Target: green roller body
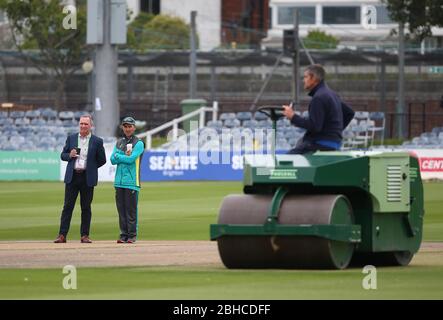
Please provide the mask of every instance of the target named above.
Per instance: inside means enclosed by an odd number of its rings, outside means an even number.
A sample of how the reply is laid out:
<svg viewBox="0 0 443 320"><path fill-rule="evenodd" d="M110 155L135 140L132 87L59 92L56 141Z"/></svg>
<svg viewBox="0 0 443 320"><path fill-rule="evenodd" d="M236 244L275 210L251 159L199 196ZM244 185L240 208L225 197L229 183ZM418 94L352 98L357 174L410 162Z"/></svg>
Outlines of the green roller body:
<svg viewBox="0 0 443 320"><path fill-rule="evenodd" d="M210 226L211 239L218 241L219 250L222 260L227 267L259 268L264 267L315 268L345 268L349 263L358 264L407 265L421 246L424 213L423 202L423 188L417 159L404 152L318 152L310 155L245 156L244 171L244 195L229 196L225 198L220 209L218 223Z"/></svg>

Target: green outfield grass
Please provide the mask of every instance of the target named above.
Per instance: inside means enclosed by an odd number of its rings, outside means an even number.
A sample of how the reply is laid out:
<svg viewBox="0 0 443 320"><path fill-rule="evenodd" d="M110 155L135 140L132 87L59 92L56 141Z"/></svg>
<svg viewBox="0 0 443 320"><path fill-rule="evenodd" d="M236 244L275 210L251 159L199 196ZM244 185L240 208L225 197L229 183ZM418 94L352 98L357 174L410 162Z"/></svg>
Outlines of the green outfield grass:
<svg viewBox="0 0 443 320"><path fill-rule="evenodd" d="M176 267L150 268L77 268L77 290L64 290L62 284L64 275L61 269L0 269L0 287L8 290L0 290L0 299L166 299L170 300L219 299L377 299L441 299L443 295L443 264L436 266L413 266L398 268L377 268L377 290L364 290L362 284L365 275L361 269L350 269L339 271L262 270L228 270L221 268L182 268Z"/></svg>
<svg viewBox="0 0 443 320"><path fill-rule="evenodd" d="M241 182L169 182L167 183L144 183L139 199L139 240L205 240L209 238L209 224L216 222L218 211L222 198L228 194L242 192ZM58 232L60 215L63 203L64 184L60 182L49 183L37 182L0 182L0 240L49 240L55 238ZM118 218L114 198L114 191L111 183L102 183L95 189L91 233L91 238L98 240L112 240L118 238ZM432 182L424 184L425 192L425 208L424 241L443 241L443 183ZM78 200L73 217L69 239L79 239L80 208Z"/></svg>
<svg viewBox="0 0 443 320"><path fill-rule="evenodd" d="M221 200L226 194L241 192L241 183L197 182L175 183L144 183L139 198L139 240L204 240L209 238L209 224L215 222ZM64 190L64 183L30 183L16 182L6 183L2 182L0 186L0 240L45 240L54 238L58 233L60 215L63 204ZM91 238L98 240L115 240L119 235L117 211L115 205L113 184L109 183L104 183L95 188L92 208L93 214L91 228ZM73 215L69 237L71 239L79 239L80 210L79 199Z"/></svg>
<svg viewBox="0 0 443 320"><path fill-rule="evenodd" d="M363 290L362 281L365 276L359 268L336 271L276 270L227 270L221 266L209 267L169 267L77 268L78 290L64 290L62 286L64 275L61 268L47 269L0 269L0 299L177 299L181 300L208 299L424 299L443 299L443 257L440 250L429 252L421 252L414 259L413 266L377 269L377 290ZM209 240L209 223L215 223L220 202L225 195L232 193L241 193L241 184L236 182L178 182L174 183L145 183L140 195L139 238L143 240ZM57 235L63 199L63 183L49 183L1 182L0 187L0 240L52 240ZM92 236L93 240L114 240L118 235L118 223L112 184L101 184L95 190L93 206ZM425 183L425 196L426 208L424 241L443 241L443 183ZM77 204L71 227L70 239L78 239L80 214Z"/></svg>

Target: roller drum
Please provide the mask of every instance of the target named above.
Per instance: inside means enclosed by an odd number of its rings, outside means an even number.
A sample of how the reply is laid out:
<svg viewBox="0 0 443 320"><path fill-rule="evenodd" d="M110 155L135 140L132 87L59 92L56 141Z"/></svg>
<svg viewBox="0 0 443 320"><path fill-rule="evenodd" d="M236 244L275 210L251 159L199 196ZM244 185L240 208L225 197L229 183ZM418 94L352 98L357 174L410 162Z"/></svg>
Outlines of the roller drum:
<svg viewBox="0 0 443 320"><path fill-rule="evenodd" d="M227 268L286 268L339 269L346 268L350 261L354 250L354 244L330 240L314 236L236 236L226 235L217 239L220 257ZM278 216L278 223L284 225L302 225L346 224L350 226L353 222L352 208L346 197L341 195L289 195L284 198ZM264 195L230 195L224 199L219 212L218 224L245 225L263 225L266 221L272 197Z"/></svg>

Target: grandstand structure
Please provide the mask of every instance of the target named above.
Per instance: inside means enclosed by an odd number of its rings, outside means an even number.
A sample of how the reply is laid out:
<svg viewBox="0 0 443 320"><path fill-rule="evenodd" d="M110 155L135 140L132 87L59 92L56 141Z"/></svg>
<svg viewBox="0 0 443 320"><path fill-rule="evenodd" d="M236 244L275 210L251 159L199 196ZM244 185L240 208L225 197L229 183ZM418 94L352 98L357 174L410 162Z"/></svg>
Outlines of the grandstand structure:
<svg viewBox="0 0 443 320"><path fill-rule="evenodd" d="M327 83L345 101L356 110L385 112L387 127L386 137L392 138L396 130L396 120L401 116L407 123L412 117L411 135L414 136L438 126L443 119L440 107L442 80L442 74L430 74L432 68L441 65L442 55L438 52L428 53L424 55L414 52L407 52L405 69L407 76L405 114L399 114L396 110L398 59L396 54L387 52L363 52L347 50L333 51L312 50L311 53L313 60L325 66L328 75ZM121 115L130 114L137 119L147 121L148 129L154 128L181 115L181 102L189 97L189 53L185 51L150 51L144 54L119 52L119 99ZM261 89L264 80L275 64L280 53L279 51L222 50L211 52L199 52L197 71L198 84L197 88L198 98L212 102L218 100L221 112L232 112L247 111ZM0 93L3 97L2 102L8 102L33 105L36 109L54 105L56 91L52 80L44 75L16 52L0 52ZM281 61L276 73L269 82L260 100L261 105L279 105L287 103L291 99L292 65L287 57ZM66 98L63 110L87 110L92 113L96 102L92 97L92 87L87 88L91 78L80 69L70 77L66 87ZM303 94L301 98L301 108L305 110L310 98ZM305 54L301 54L301 65L305 66L310 63ZM426 124L425 130L418 122L423 119Z"/></svg>
<svg viewBox="0 0 443 320"><path fill-rule="evenodd" d="M40 108L33 110L0 110L0 151L61 151L68 135L78 132L78 122L80 118L86 112L82 111L64 111L58 112L51 108ZM114 142L115 138L104 138L105 142Z"/></svg>
<svg viewBox="0 0 443 320"><path fill-rule="evenodd" d="M431 132L424 132L419 136L407 141L403 142L402 147L406 149L443 149L443 127L434 127Z"/></svg>
<svg viewBox="0 0 443 320"><path fill-rule="evenodd" d="M272 141L275 139L277 151L287 151L295 147L300 138L304 135L305 130L292 125L288 119L280 119L277 123L277 129L275 134L272 129L272 122L263 114L259 112L238 112L236 113L222 113L217 120L209 120L204 127L200 126L189 133L178 137L159 147L158 150L193 151L197 149L204 152L211 151L227 151L247 153L252 152L271 152ZM365 149L372 147L376 139L383 144L386 124L384 112L375 112L359 111L344 132L342 150ZM298 114L304 117L309 117L308 110Z"/></svg>
<svg viewBox="0 0 443 320"><path fill-rule="evenodd" d="M229 151L246 153L251 152L270 152L274 135L271 122L264 114L257 112L226 112L212 118L189 133L180 135L174 135L172 140L160 146L155 150L172 150ZM61 151L68 135L78 132L78 121L85 111L64 111L58 112L51 108L41 108L33 110L4 109L0 111L0 151ZM379 112L357 111L354 118L343 133L343 139L342 150L369 149L373 148L430 149L443 149L443 127L435 127L429 132L424 132L399 146L384 146L386 124L385 113ZM275 133L276 150L284 152L294 148L297 142L303 135L305 131L292 125L287 119L280 119L277 124L277 129ZM115 137L104 137L104 143L115 143ZM305 117L309 116L308 110L298 114ZM204 111L211 109L205 106ZM149 144L146 149L151 149Z"/></svg>

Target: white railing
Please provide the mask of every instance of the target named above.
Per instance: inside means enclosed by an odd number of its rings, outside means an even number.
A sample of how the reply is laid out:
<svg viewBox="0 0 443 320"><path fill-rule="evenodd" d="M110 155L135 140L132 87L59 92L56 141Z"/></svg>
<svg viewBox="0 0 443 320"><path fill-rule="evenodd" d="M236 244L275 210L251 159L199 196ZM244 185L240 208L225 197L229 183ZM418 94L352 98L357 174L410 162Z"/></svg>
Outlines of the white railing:
<svg viewBox="0 0 443 320"><path fill-rule="evenodd" d="M199 115L199 129L203 128L205 125L206 116L206 112L212 112L212 120L215 121L217 120L218 110L218 102L214 101L212 109L211 107L202 107L199 109L191 112L155 128L143 133L137 135L137 137L142 138L146 138L145 150L150 150L152 147L152 136L168 128L172 127L172 141L176 141L178 138L178 125L183 122L196 116Z"/></svg>

